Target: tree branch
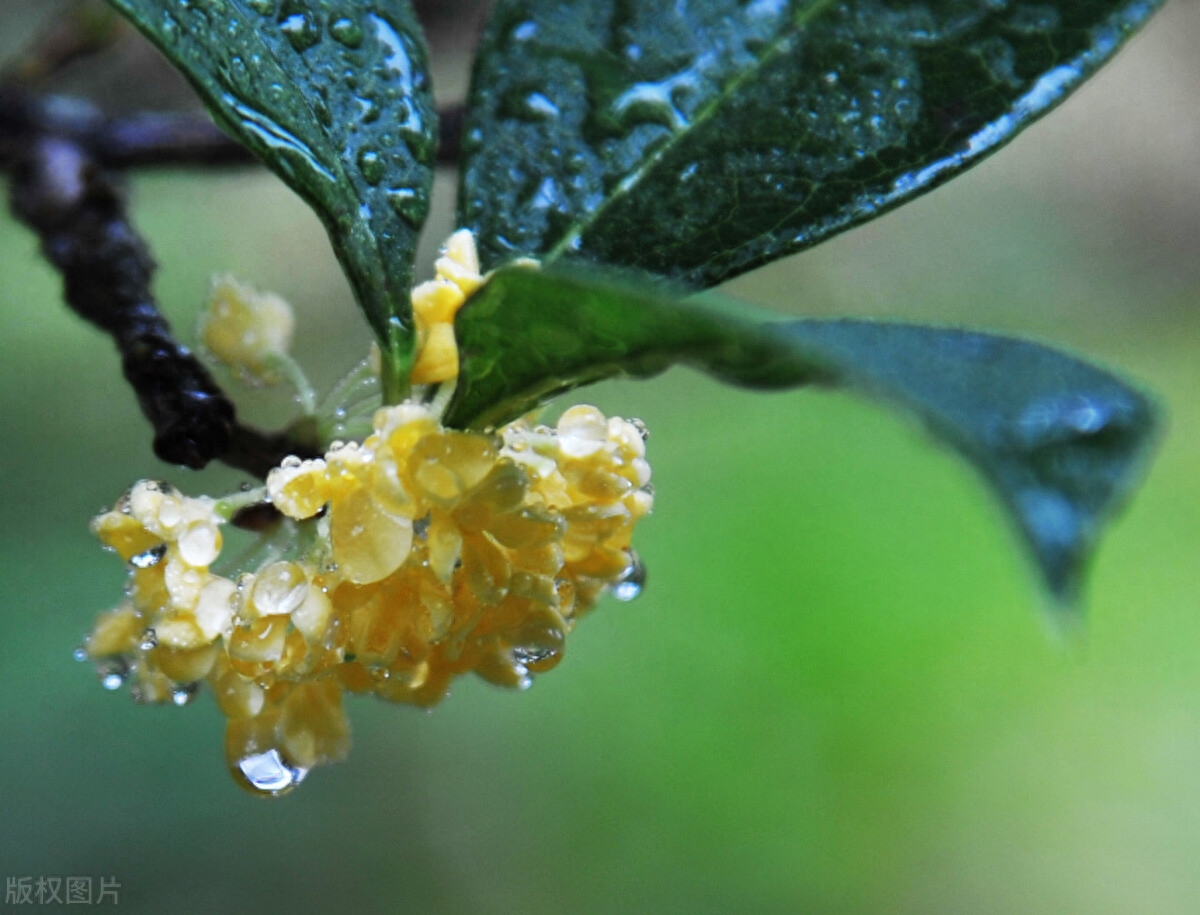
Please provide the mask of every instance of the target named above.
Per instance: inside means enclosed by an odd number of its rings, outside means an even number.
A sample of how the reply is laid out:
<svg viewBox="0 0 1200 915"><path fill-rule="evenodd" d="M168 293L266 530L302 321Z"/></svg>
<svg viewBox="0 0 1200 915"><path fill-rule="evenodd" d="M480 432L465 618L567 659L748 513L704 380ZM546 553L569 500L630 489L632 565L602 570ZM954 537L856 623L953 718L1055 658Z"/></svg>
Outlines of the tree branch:
<svg viewBox="0 0 1200 915"><path fill-rule="evenodd" d="M260 477L290 453L305 450L285 434L267 434L239 425L233 404L219 388L206 368L175 340L151 293L151 281L156 265L148 249L131 224L118 185L81 146L60 136L36 136L21 149L7 149L12 174L11 203L13 213L40 236L43 254L63 275L65 300L76 313L111 335L122 356L124 375L137 394L141 408L155 430L154 451L162 460L199 469L215 458Z"/></svg>
<svg viewBox="0 0 1200 915"><path fill-rule="evenodd" d="M48 135L67 139L84 150L98 165L110 169L194 166L242 166L258 164L253 155L203 115L147 113L111 118L82 100L36 95L11 86L0 88L0 167L4 167L6 147L21 145L30 135ZM451 106L439 112L439 165L457 164L464 113L462 106Z"/></svg>
<svg viewBox="0 0 1200 915"><path fill-rule="evenodd" d="M11 172L11 207L13 214L38 234L45 257L63 274L66 303L78 314L111 335L122 356L124 372L155 432L154 451L162 460L201 469L214 459L262 478L288 454L315 455L316 443L304 428L269 434L238 424L234 406L202 364L174 339L150 289L155 264L148 248L129 221L121 188L111 171L140 167L252 165L256 159L203 115L145 113L113 119L81 100L36 95L14 85L0 86L0 170ZM464 110L458 106L441 113L441 163L457 162Z"/></svg>

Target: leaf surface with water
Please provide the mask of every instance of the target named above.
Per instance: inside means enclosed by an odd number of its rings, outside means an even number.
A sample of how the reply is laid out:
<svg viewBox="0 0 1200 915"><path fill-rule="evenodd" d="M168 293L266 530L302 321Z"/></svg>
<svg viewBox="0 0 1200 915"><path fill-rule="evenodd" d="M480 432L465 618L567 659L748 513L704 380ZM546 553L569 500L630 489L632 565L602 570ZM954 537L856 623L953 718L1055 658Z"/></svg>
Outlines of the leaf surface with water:
<svg viewBox="0 0 1200 915"><path fill-rule="evenodd" d="M1051 348L997 335L922 326L854 320L752 320L734 306L708 299L683 301L593 275L512 268L500 269L460 312L456 324L463 365L446 423L487 429L515 418L556 394L608 377L653 375L676 363L692 366L729 383L761 389L780 389L814 384L848 389L915 415L935 438L955 449L982 473L1013 517L1050 593L1066 607L1077 599L1083 573L1105 522L1137 482L1154 440L1155 408L1145 397L1115 375Z"/></svg>
<svg viewBox="0 0 1200 915"><path fill-rule="evenodd" d="M403 363L411 349L410 288L417 235L427 213L436 149L436 118L428 79L425 46L408 0L108 0L128 17L193 84L218 121L311 204L326 226L366 316L388 352Z"/></svg>
<svg viewBox="0 0 1200 915"><path fill-rule="evenodd" d="M460 198L460 224L477 232L488 268L520 255L552 260L568 257L649 271L695 286L708 286L859 224L941 183L996 149L1064 98L1113 53L1162 0L575 0L498 0L487 28L473 78Z"/></svg>

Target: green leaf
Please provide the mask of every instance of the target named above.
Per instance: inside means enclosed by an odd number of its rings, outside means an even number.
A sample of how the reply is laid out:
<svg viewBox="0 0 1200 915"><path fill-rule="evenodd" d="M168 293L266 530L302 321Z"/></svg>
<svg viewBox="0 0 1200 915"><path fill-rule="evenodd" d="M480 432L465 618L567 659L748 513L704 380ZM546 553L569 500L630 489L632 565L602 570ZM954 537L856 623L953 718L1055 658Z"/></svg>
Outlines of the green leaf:
<svg viewBox="0 0 1200 915"><path fill-rule="evenodd" d="M1155 410L1147 399L1116 376L1060 352L1030 342L970 331L855 320L801 320L760 322L713 300L680 302L658 292L618 285L609 279L512 267L499 270L461 311L455 324L461 351L461 371L446 423L462 427L490 428L517 417L553 395L606 377L652 375L676 363L690 365L726 382L767 390L812 384L843 387L900 408L920 418L934 437L954 448L983 474L1014 518L1051 594L1067 607L1077 600L1082 574L1103 525L1136 483L1154 438Z"/></svg>
<svg viewBox="0 0 1200 915"><path fill-rule="evenodd" d="M704 287L803 248L880 214L936 186L992 152L1063 99L1112 54L1162 0L751 0L499 0L486 31L474 74L464 152L459 223L476 231L487 268L522 254L551 261L563 256L652 272Z"/></svg>
<svg viewBox="0 0 1200 915"><path fill-rule="evenodd" d="M411 352L411 267L419 230L426 217L436 151L436 119L427 72L424 42L407 0L108 0L128 17L194 85L218 121L311 204L325 224L365 314L385 347L397 360L405 361Z"/></svg>

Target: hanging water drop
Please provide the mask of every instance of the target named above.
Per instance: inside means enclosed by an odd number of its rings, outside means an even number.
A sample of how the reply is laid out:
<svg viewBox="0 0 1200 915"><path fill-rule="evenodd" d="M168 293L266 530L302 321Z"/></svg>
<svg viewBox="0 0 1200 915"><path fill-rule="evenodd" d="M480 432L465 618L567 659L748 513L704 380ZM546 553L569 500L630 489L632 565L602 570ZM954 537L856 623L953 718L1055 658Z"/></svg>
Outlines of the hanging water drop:
<svg viewBox="0 0 1200 915"><path fill-rule="evenodd" d="M289 791L302 782L308 773L307 769L289 765L283 758L277 749L271 749L264 752L247 755L237 761L234 770L234 777L253 793L268 796L276 796Z"/></svg>
<svg viewBox="0 0 1200 915"><path fill-rule="evenodd" d="M648 571L635 550L629 550L630 564L626 571L612 589L613 596L618 600L625 602L632 601L640 595L644 589Z"/></svg>
<svg viewBox="0 0 1200 915"><path fill-rule="evenodd" d="M198 693L198 684L192 683L177 687L172 692L172 701L175 706L180 707L188 705L195 697Z"/></svg>

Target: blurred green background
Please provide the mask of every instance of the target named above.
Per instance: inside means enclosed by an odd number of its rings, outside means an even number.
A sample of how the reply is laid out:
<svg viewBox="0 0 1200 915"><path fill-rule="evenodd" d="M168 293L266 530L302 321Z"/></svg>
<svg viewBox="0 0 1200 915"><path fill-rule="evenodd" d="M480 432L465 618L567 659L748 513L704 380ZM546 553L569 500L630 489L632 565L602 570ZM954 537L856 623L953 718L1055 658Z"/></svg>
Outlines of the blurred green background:
<svg viewBox="0 0 1200 915"><path fill-rule="evenodd" d="M136 707L125 693L107 694L71 655L95 614L118 600L123 570L87 534L87 519L138 477L166 477L195 494L237 481L229 472L194 474L159 464L109 341L68 314L31 234L0 218L0 506L0 723L0 874L116 876L122 909L140 912L721 913L1194 913L1200 910L1200 135L1200 4L1175 0L1110 66L1063 108L969 175L876 223L730 284L729 293L797 314L855 314L961 323L1047 339L1123 370L1163 398L1171 426L1145 487L1104 543L1091 577L1088 625L1072 640L1055 637L1011 532L975 476L904 421L846 396L809 392L764 396L726 389L680 369L650 383L605 385L584 395L605 409L643 418L650 426L658 510L638 531L650 585L635 604L605 603L574 632L566 663L521 695L466 681L432 714L360 699L350 702L356 744L348 763L315 772L296 794L267 802L240 793L223 769L220 717L207 699L185 709ZM360 357L368 338L315 219L270 176L247 173L141 175L132 182L136 217L163 264L157 289L177 329L187 339L211 273L229 271L288 297L299 311L298 357L324 385ZM443 96L461 94L470 28L434 29ZM57 6L44 0L2 0L0 43L8 51ZM444 178L421 268L450 228L451 179ZM128 101L138 65L136 49L109 65L109 92ZM278 423L283 405L261 394L244 398L250 418ZM179 90L141 78L165 99Z"/></svg>

